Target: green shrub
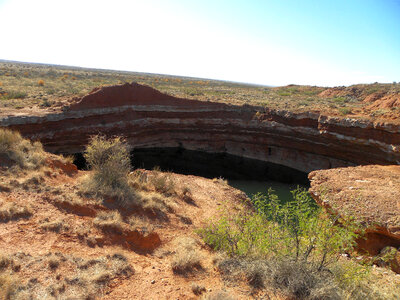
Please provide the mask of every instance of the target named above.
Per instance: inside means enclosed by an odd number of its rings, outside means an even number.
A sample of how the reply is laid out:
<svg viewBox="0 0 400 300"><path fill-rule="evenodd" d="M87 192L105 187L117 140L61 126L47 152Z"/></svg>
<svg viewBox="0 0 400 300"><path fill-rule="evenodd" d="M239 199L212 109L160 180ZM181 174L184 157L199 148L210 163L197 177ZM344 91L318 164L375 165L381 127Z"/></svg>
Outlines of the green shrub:
<svg viewBox="0 0 400 300"><path fill-rule="evenodd" d="M356 233L361 228L351 219L341 219L328 214L318 207L305 190L299 188L292 191L293 201L282 204L271 189L265 194L258 193L251 199L256 210L252 211L244 206L241 212L237 214L226 213L219 219L212 222L206 227L198 231L208 245L215 249L225 251L231 258L235 258L240 261L263 260L267 261L267 267L263 269L249 269L247 265L245 274L250 284L255 287L261 287L267 279L272 285L280 288L298 299L334 299L338 297L330 287L338 285L332 273L341 253L352 250L355 244ZM321 283L335 281L327 286ZM239 267L243 270L243 265L239 262ZM256 266L262 266L258 262Z"/></svg>
<svg viewBox="0 0 400 300"><path fill-rule="evenodd" d="M317 269L321 270L331 262L337 254L354 246L354 240L357 235L354 233L355 227L349 222L345 223L351 227L337 226L337 218L328 215L318 208L305 190L298 189L292 192L294 200L281 205L277 196L270 190L265 194L256 194L252 199L257 212L250 212L243 210L240 214L232 215L227 214L199 232L208 244L217 249L223 250L232 256L247 256L280 257L297 261L304 260L314 264Z"/></svg>
<svg viewBox="0 0 400 300"><path fill-rule="evenodd" d="M352 109L348 107L341 107L343 108L338 108L340 114L345 115L350 114L352 111Z"/></svg>

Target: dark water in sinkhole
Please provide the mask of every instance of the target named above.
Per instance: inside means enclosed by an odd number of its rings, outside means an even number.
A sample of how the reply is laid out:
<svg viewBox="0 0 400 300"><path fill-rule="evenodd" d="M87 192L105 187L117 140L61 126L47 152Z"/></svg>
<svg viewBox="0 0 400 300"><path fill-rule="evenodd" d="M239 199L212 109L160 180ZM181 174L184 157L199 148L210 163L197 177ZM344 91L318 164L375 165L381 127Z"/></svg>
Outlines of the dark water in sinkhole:
<svg viewBox="0 0 400 300"><path fill-rule="evenodd" d="M240 190L244 192L251 198L255 194L260 193L265 193L271 188L276 195L277 195L281 202L287 202L293 200L291 192L290 192L298 187L302 187L308 189L308 186L303 184L295 184L285 183L274 181L243 180L238 180L234 179L232 180L228 180L229 185Z"/></svg>
<svg viewBox="0 0 400 300"><path fill-rule="evenodd" d="M131 159L133 168L138 168L151 169L158 167L163 171L168 171L188 175L195 175L207 178L225 178L231 186L243 191L250 197L259 192L265 193L271 187L282 202L286 202L292 199L290 191L294 189L298 186L308 188L309 182L306 173L284 166L252 159L248 159L224 153L208 153L200 151L194 151L181 148L143 148L141 149L134 149L131 153ZM86 164L82 154L76 154L75 164L81 169L85 169Z"/></svg>

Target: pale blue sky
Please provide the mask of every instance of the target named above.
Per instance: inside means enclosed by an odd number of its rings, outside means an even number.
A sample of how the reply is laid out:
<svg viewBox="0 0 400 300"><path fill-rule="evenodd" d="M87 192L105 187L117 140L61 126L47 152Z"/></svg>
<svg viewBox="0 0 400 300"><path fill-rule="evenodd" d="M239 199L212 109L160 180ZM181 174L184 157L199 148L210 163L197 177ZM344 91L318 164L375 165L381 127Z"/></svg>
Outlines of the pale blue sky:
<svg viewBox="0 0 400 300"><path fill-rule="evenodd" d="M0 53L0 59L60 64L210 78L272 85L303 84L333 86L359 83L400 81L400 0L367 0L307 1L283 0L279 1L207 0L200 1L166 0L127 1L79 0L0 0L0 26L2 30Z"/></svg>

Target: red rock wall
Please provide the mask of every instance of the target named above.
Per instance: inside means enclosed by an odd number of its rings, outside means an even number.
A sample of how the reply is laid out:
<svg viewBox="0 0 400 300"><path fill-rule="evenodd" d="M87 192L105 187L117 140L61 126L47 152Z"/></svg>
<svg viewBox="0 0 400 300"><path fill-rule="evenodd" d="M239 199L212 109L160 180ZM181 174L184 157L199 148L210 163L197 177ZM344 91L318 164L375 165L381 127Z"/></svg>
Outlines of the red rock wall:
<svg viewBox="0 0 400 300"><path fill-rule="evenodd" d="M99 133L109 135L124 135L133 147L183 147L190 150L199 150L211 152L226 152L230 154L277 163L306 172L334 167L363 164L397 164L400 160L400 128L389 124L375 124L348 119L343 120L312 114L297 114L284 111L275 111L253 106L238 106L177 98L163 94L149 87L134 83L97 89L70 106L67 111L39 116L10 116L0 120L0 126L6 126L20 131L24 136L40 140L49 152L74 153L82 151L90 136Z"/></svg>

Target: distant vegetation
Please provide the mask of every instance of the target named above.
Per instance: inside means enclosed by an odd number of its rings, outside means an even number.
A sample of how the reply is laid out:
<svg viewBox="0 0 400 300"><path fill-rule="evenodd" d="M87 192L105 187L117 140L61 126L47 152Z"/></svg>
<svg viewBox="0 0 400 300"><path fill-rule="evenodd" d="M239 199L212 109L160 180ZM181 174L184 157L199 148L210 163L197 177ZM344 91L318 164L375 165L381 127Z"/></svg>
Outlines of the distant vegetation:
<svg viewBox="0 0 400 300"><path fill-rule="evenodd" d="M328 89L323 87L290 85L281 87L272 87L213 80L155 74L79 68L33 64L0 62L0 107L7 107L15 109L30 107L37 107L44 109L51 107L62 108L66 100L89 93L95 87L135 82L150 86L164 93L179 97L209 101L229 103L241 105L246 104L263 106L271 108L305 112L314 111L328 112L339 115L355 114L368 104L361 102L362 98L373 93L400 93L400 84L395 83L387 84L354 85L349 90L337 95L320 97L320 93ZM387 110L382 115L391 112Z"/></svg>

